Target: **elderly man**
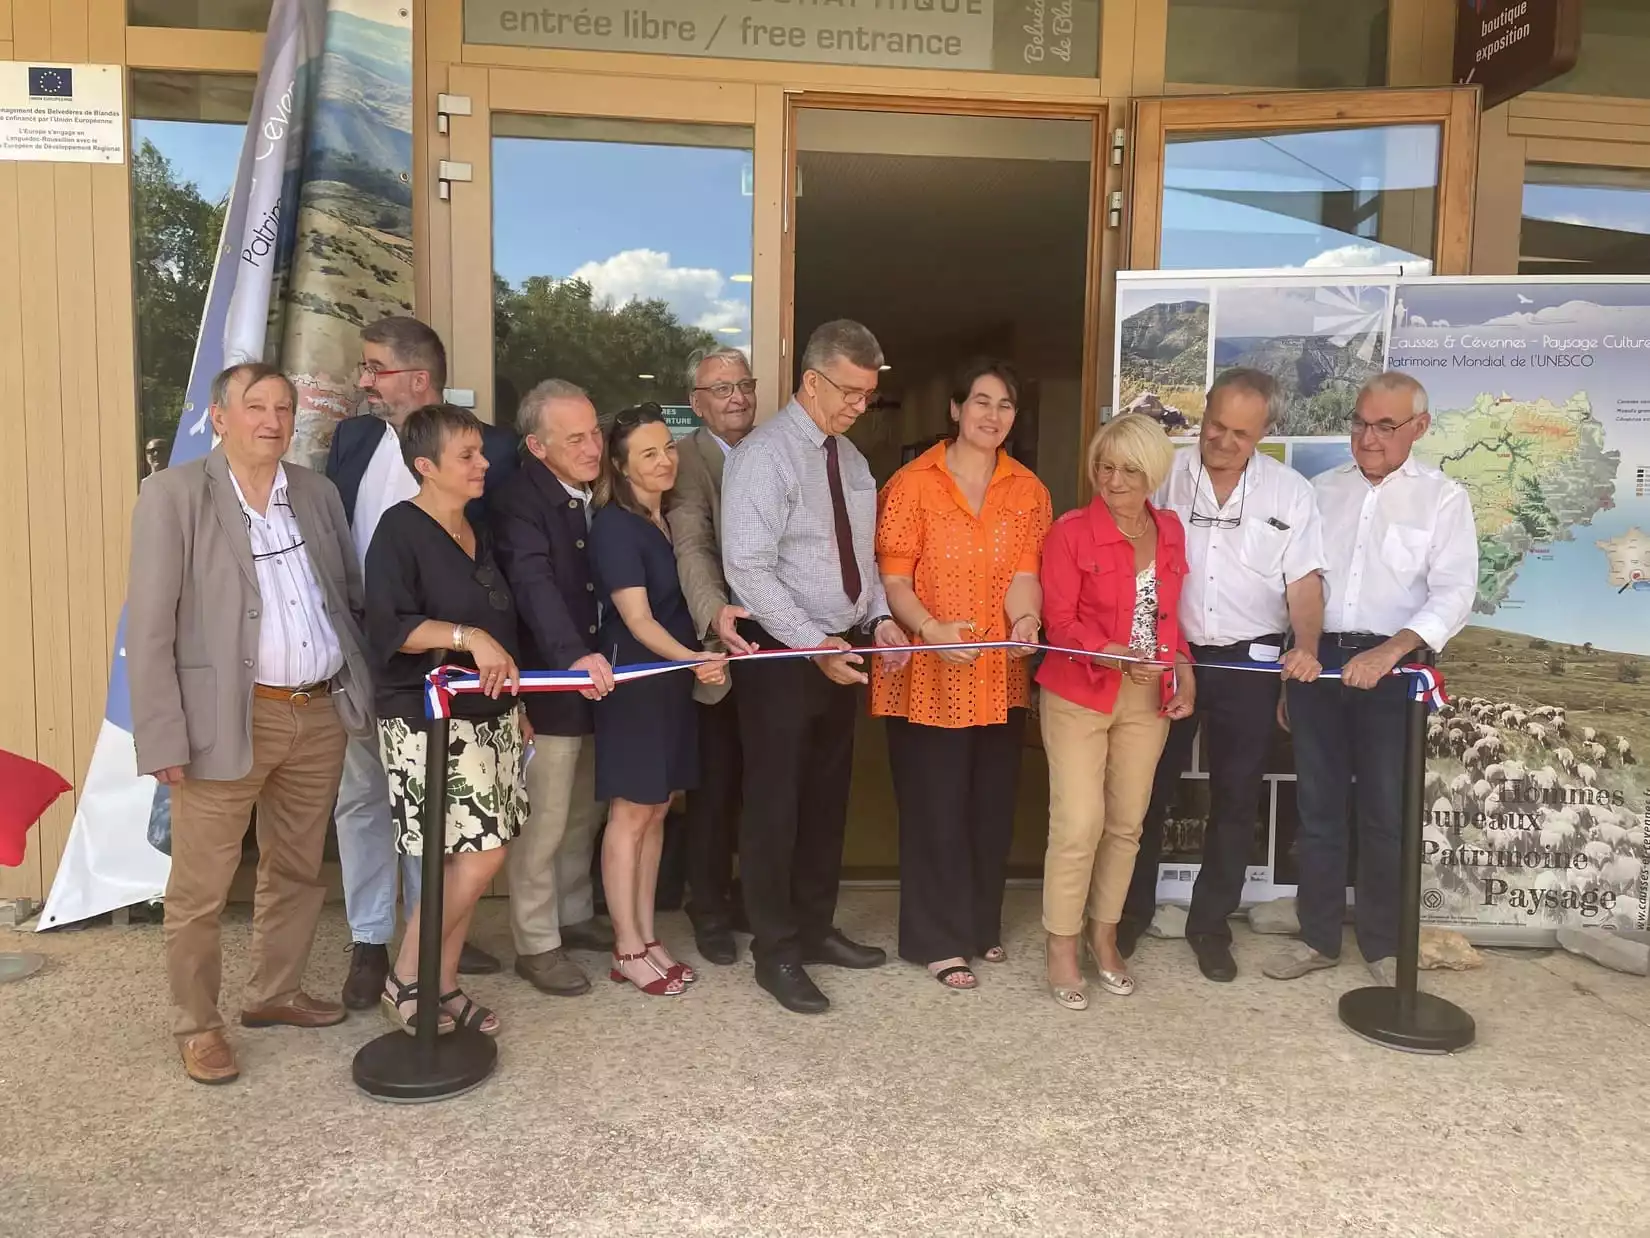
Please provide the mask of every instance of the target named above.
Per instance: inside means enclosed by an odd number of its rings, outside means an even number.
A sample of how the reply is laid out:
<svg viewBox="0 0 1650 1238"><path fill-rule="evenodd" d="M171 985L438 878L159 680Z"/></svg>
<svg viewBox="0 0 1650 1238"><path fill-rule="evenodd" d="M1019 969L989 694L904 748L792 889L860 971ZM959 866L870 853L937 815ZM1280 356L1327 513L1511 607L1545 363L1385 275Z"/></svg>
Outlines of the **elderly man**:
<svg viewBox="0 0 1650 1238"><path fill-rule="evenodd" d="M492 512L498 559L517 602L523 641L523 667L586 670L596 686L582 693L541 693L526 696L528 715L535 732L534 755L526 770L530 815L509 857L510 908L518 974L545 993L571 997L589 991L590 981L564 949L612 950L613 930L595 918L591 866L601 807L595 797L592 701L614 688L610 664L595 648L598 614L587 549L593 484L601 470L604 443L595 408L581 387L552 378L535 386L522 401L517 420L531 458L494 496Z"/></svg>
<svg viewBox="0 0 1650 1238"><path fill-rule="evenodd" d="M361 565L383 512L417 493L418 485L402 458L399 430L416 409L443 401L447 356L439 336L425 324L409 317L388 317L368 325L361 333L362 360L356 378L371 415L348 418L335 427L325 473L338 487L353 533L354 546ZM387 947L395 930L397 861L386 780L375 733L350 742L335 817L347 915L353 944L342 1000L351 1009L368 1009L380 1001L389 967ZM504 429L489 426L484 442L489 492L515 468L515 437ZM402 905L409 908L420 896L420 871L418 857L401 857L400 869ZM498 959L466 943L458 970L469 974L499 970ZM472 519L479 515L479 502L470 506Z"/></svg>
<svg viewBox="0 0 1650 1238"><path fill-rule="evenodd" d="M855 644L903 645L906 636L890 616L874 559L877 489L867 461L845 434L873 402L884 354L871 332L856 322L837 320L816 328L802 354L802 381L788 405L747 437L727 460L723 491L723 561L730 594L751 616L741 624L743 638L765 648L840 650L814 659L777 660L740 667L739 727L744 760L743 803L739 841L741 876L758 982L789 1011L822 1013L830 1004L803 967L810 963L862 968L881 966L885 951L854 943L834 927L854 738L865 672Z"/></svg>
<svg viewBox="0 0 1650 1238"><path fill-rule="evenodd" d="M1300 474L1256 448L1282 411L1281 392L1271 375L1240 367L1218 374L1208 393L1198 444L1182 449L1155 502L1176 512L1185 526L1188 569L1178 613L1196 663L1283 664L1282 679L1309 682L1320 672L1316 652L1322 622L1322 554L1310 484ZM1188 917L1187 940L1206 979L1230 983L1237 975L1228 920L1241 901L1268 756L1275 737L1279 682L1273 674L1197 670L1196 713L1173 724L1158 769L1118 941L1127 955L1153 917L1164 822L1190 760L1200 722L1207 740L1210 806L1201 862Z"/></svg>
<svg viewBox="0 0 1650 1238"><path fill-rule="evenodd" d="M725 458L754 426L756 385L744 353L732 347L694 355L689 364L690 402L702 425L678 445L679 468L675 487L668 496L667 517L673 536L681 585L700 636L741 652L749 647L736 631L736 620L749 616L731 603L721 560L721 500ZM699 786L687 796L689 902L687 908L699 953L713 964L730 965L738 959L733 931L732 865L741 798L742 767L738 711L730 675L720 684L697 684L700 764Z"/></svg>
<svg viewBox="0 0 1650 1238"><path fill-rule="evenodd" d="M1338 964L1342 944L1349 830L1357 821L1356 939L1376 984L1394 983L1399 916L1401 807L1408 682L1391 673L1400 663L1440 651L1469 619L1478 583L1478 541L1466 489L1411 453L1430 423L1426 391L1413 377L1390 371L1371 380L1361 389L1348 429L1354 459L1314 479L1327 556L1325 625L1319 652L1325 669L1339 669L1342 678L1289 684L1286 695L1298 780L1300 877L1297 898L1302 937L1267 962L1262 970L1274 979L1291 979Z"/></svg>
<svg viewBox="0 0 1650 1238"><path fill-rule="evenodd" d="M126 642L138 769L171 787L172 863L165 898L165 940L176 1035L187 1075L201 1083L227 1083L239 1074L218 1006L221 982L220 915L240 861L249 814L255 806L259 855L248 977L240 1016L244 1027L334 1025L347 1017L343 1007L305 994L300 985L326 890L320 876L327 825L339 783L347 732L369 730L371 686L361 647L362 582L338 492L326 479L281 459L293 436L296 393L290 381L269 365L244 364L223 371L212 385L210 416L220 443L204 460L160 471L144 481L134 515Z"/></svg>

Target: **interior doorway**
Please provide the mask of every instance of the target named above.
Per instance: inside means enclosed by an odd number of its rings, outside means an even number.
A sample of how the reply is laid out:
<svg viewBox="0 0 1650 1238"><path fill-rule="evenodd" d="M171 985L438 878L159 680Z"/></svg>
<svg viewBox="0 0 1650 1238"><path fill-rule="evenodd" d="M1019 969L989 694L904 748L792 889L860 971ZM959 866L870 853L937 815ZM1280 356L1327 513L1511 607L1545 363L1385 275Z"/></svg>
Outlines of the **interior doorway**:
<svg viewBox="0 0 1650 1238"><path fill-rule="evenodd" d="M798 358L811 330L832 318L853 318L873 330L887 358L876 409L850 431L880 483L948 432L950 377L958 366L981 353L1009 360L1022 374L1021 402L1008 450L1044 479L1058 513L1079 502L1078 458L1094 409L1093 355L1095 142L1100 116L939 113L809 101L792 109L790 293L793 306L789 377L799 379ZM893 876L897 871L896 819L882 722L865 718L858 737L844 872L859 877ZM1046 768L1032 728L1025 757L1011 872L1040 874L1046 835Z"/></svg>

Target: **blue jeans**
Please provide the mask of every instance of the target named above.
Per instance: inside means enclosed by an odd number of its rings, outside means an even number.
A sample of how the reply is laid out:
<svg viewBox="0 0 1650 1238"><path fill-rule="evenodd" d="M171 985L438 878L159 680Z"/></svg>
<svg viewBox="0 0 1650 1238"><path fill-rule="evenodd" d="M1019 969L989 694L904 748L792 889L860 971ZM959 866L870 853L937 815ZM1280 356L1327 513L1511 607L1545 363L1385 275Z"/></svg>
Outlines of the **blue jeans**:
<svg viewBox="0 0 1650 1238"><path fill-rule="evenodd" d="M421 889L421 858L397 855L389 802L389 793L375 731L367 738L349 738L334 816L347 916L353 942L388 945L396 927L397 873L399 867L403 907L407 912L418 903Z"/></svg>
<svg viewBox="0 0 1650 1238"><path fill-rule="evenodd" d="M1355 885L1355 928L1360 953L1369 961L1396 956L1399 913L1399 858L1408 677L1390 677L1372 690L1347 689L1337 678L1286 685L1298 787L1300 875L1297 900L1302 940L1331 959L1339 956L1342 940L1350 831L1356 822L1358 852ZM1340 669L1356 651L1341 648L1326 639L1320 644L1320 660L1325 670Z"/></svg>

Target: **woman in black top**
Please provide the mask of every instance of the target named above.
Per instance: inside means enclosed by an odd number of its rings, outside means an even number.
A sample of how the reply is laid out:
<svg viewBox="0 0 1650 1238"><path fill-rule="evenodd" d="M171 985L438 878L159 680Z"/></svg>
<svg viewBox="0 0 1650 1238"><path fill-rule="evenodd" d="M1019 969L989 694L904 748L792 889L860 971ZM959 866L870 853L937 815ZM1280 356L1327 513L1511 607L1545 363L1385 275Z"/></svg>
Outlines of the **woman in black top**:
<svg viewBox="0 0 1650 1238"><path fill-rule="evenodd" d="M502 866L506 844L517 834L528 810L522 769L526 733L518 702L517 633L514 604L485 534L466 519L465 505L481 495L488 462L482 452L482 424L467 410L439 404L414 411L405 424L402 437L403 458L420 483L418 495L387 510L378 525L365 558L366 640L374 665L379 734L399 852L422 855L426 761L425 674L443 663L475 668L485 692L452 697L444 848L446 859L441 971L442 1031L455 1024L495 1035L500 1025L496 1014L470 1001L457 984L458 959L475 906ZM417 998L419 912L411 914L396 964L388 975L383 1003L393 1020L412 1032Z"/></svg>
<svg viewBox="0 0 1650 1238"><path fill-rule="evenodd" d="M653 913L665 818L672 793L697 785L697 736L691 675L671 672L622 684L595 705L596 795L612 801L602 848L603 887L616 934L613 981L628 980L649 995L675 995L696 978L689 966L675 962L655 937ZM700 646L677 576L676 559L660 504L677 477L676 448L658 405L644 405L618 413L610 432L589 540L591 571L603 609L597 649L616 667L659 660L697 662L693 674L706 683L720 683L726 673L719 656L707 654Z"/></svg>

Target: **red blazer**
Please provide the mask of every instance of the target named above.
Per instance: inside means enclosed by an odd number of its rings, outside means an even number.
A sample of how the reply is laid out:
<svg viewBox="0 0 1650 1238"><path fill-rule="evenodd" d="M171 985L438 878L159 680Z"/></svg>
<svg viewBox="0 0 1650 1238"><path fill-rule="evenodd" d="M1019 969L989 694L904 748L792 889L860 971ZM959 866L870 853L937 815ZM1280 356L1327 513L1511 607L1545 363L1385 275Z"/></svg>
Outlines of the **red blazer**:
<svg viewBox="0 0 1650 1238"><path fill-rule="evenodd" d="M1097 496L1086 508L1070 511L1055 521L1044 544L1041 574L1045 638L1050 644L1097 651L1112 643L1129 646L1136 593L1133 547L1118 528L1103 500ZM1176 616L1187 565L1183 527L1175 512L1147 505L1157 527L1158 657L1167 658L1177 651L1191 657ZM1049 653L1043 662L1036 679L1044 688L1069 701L1105 714L1114 710L1123 672L1114 667L1066 654ZM1173 693L1173 674L1161 676L1164 704Z"/></svg>

